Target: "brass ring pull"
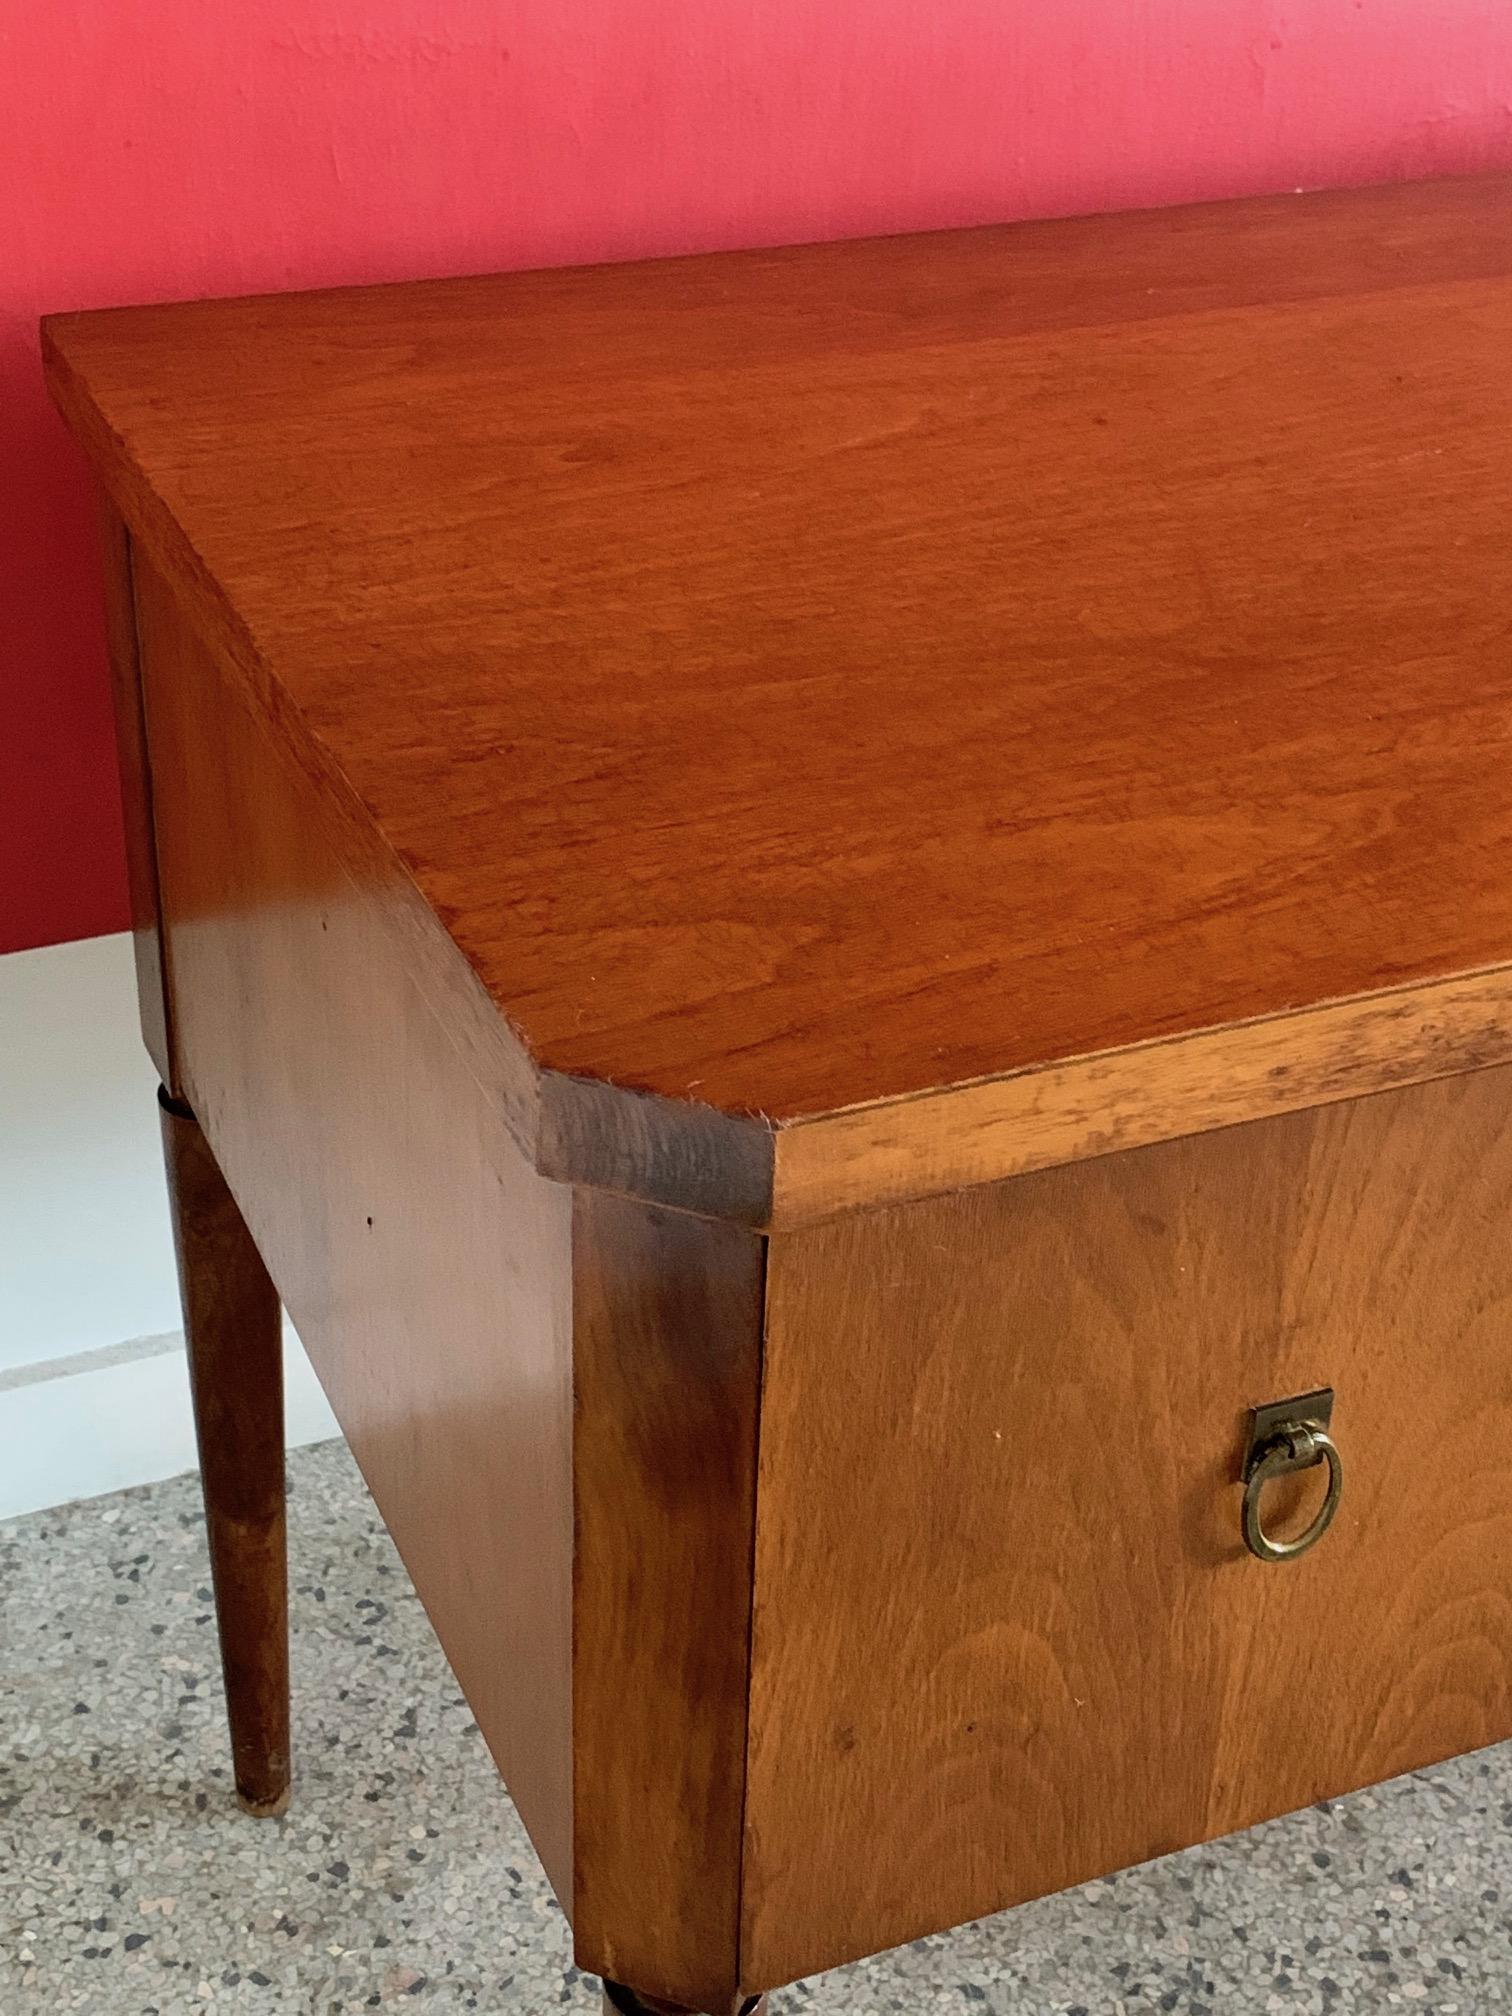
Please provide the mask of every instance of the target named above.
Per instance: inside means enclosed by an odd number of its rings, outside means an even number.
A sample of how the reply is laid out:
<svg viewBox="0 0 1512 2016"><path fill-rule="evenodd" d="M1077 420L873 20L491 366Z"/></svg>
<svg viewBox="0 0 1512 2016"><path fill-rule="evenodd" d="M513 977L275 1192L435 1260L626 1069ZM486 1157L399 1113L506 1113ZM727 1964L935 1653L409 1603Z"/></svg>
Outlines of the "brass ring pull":
<svg viewBox="0 0 1512 2016"><path fill-rule="evenodd" d="M1250 1552L1263 1561L1282 1561L1296 1558L1310 1550L1321 1539L1335 1516L1342 1492L1343 1470L1341 1455L1325 1427L1315 1421L1301 1420L1287 1424L1253 1452L1247 1462L1242 1517L1243 1535ZM1273 1539L1265 1532L1261 1516L1261 1498L1267 1483L1278 1477L1312 1467L1326 1461L1329 1475L1325 1500L1307 1529L1297 1539L1286 1542Z"/></svg>

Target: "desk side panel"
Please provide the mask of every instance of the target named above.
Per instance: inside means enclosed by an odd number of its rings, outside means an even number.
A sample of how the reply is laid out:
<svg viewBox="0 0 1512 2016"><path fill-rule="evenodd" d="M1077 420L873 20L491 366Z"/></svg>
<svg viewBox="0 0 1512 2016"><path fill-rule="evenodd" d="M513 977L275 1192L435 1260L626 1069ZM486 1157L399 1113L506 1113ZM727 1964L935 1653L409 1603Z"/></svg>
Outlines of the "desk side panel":
<svg viewBox="0 0 1512 2016"><path fill-rule="evenodd" d="M505 1101L418 984L413 895L385 876L381 853L344 849L311 784L246 708L239 685L191 631L160 576L140 565L137 596L165 934L183 1084L274 1278L559 1897L571 1904L571 1192L532 1171L506 1126ZM437 925L436 961L454 956Z"/></svg>

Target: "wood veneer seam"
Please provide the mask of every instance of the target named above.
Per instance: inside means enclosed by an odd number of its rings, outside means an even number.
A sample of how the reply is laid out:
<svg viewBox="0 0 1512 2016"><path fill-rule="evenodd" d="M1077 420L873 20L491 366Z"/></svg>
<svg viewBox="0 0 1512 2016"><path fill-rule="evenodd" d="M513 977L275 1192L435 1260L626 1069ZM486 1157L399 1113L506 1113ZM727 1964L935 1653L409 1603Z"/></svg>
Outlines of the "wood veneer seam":
<svg viewBox="0 0 1512 2016"><path fill-rule="evenodd" d="M761 1513L761 1451L764 1387L766 1371L769 1315L768 1287L771 1249L769 1237L761 1237L758 1264L758 1289L761 1311L755 1372L755 1397L751 1465L751 1511L747 1582L747 1618L744 1697L744 1739L742 1747L735 1892L736 1914L734 1949L736 1991L741 1991L745 1984L744 1943L751 1737L752 1727L751 1706L755 1651L756 1611L756 1570L758 1555L758 1530Z"/></svg>
<svg viewBox="0 0 1512 2016"><path fill-rule="evenodd" d="M1228 1023L1206 1024L1194 1029L1176 1031L1111 1048L1021 1065L1002 1072L989 1072L944 1085L920 1088L878 1100L862 1101L771 1122L783 1138L853 1116L903 1109L927 1102L1079 1067L1094 1068L1110 1062L1175 1048L1204 1039L1274 1026L1343 1009L1436 992L1453 985L1512 976L1512 959L1372 990L1255 1014Z"/></svg>
<svg viewBox="0 0 1512 2016"><path fill-rule="evenodd" d="M773 1229L785 1229L1141 1147L1495 1067L1512 1058L1512 961L1103 1052L787 1124L780 1129ZM1234 1039L1311 1021L1333 1043L1368 1045L1374 1029L1395 1021L1420 1002L1416 1047L1341 1065L1336 1051L1298 1063L1294 1057L1263 1067L1230 1108L1198 1106L1189 1089L1177 1087L1162 1114L1158 1098L1146 1114L1116 1110L1127 1089L1105 1083L1114 1072L1153 1051L1183 1058L1186 1068L1208 1069L1216 1081L1233 1072L1233 1059L1219 1053ZM1030 1100L1039 1079L1051 1101L1048 1111L972 1111L972 1096L1021 1087ZM934 1136L886 1138L889 1115L904 1121L932 1102L942 1109ZM1017 1135L1018 1151L972 1156L969 1144L987 1134ZM789 1155L800 1141L815 1148L817 1160L796 1171ZM1466 1026L1456 1030L1445 1010L1467 1008ZM869 1138L859 1125L870 1116L879 1130ZM940 1154L954 1143L967 1143L966 1152ZM1477 1003L1477 987L1491 997Z"/></svg>

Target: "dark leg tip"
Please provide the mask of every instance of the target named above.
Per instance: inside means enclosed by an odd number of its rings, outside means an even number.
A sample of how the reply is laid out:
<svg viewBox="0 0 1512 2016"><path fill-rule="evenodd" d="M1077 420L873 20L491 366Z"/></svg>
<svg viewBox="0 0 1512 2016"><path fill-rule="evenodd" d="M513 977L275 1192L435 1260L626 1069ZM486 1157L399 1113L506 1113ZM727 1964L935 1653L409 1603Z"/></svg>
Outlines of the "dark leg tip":
<svg viewBox="0 0 1512 2016"><path fill-rule="evenodd" d="M687 2010L681 2005L654 1998L643 1998L627 1987L606 1979L603 1983L602 2016L699 2016L699 2012ZM769 2016L768 1997L754 1996L741 2002L732 2016Z"/></svg>
<svg viewBox="0 0 1512 2016"><path fill-rule="evenodd" d="M281 1791L271 1797L255 1798L239 1790L236 1795L238 1804L244 1812L254 1818L267 1819L278 1818L287 1812L291 1801L291 1787L285 1786Z"/></svg>

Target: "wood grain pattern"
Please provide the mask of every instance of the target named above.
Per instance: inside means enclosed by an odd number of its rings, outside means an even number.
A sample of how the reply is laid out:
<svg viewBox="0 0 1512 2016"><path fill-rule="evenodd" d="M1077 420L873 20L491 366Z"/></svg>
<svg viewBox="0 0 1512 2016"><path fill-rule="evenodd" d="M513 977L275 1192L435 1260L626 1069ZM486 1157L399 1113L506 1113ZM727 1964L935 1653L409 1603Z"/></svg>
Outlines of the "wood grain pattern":
<svg viewBox="0 0 1512 2016"><path fill-rule="evenodd" d="M1432 1014L1417 989L1401 989L1300 1011L1262 1024L1206 1031L954 1089L950 1094L869 1106L778 1131L768 1222L786 1228L860 1208L933 1195L1129 1148L1512 1061L1512 965L1443 982L1432 989Z"/></svg>
<svg viewBox="0 0 1512 2016"><path fill-rule="evenodd" d="M1501 1069L1176 1142L775 1237L771 1244L760 1467L743 1961L750 1986L785 1980L1512 1734L1512 1351L1512 1268L1505 1233L1512 1184L1512 1074ZM1347 1482L1335 1527L1303 1561L1266 1566L1242 1551L1237 1480L1246 1408L1332 1383Z"/></svg>
<svg viewBox="0 0 1512 2016"><path fill-rule="evenodd" d="M175 1152L255 1241L285 1298L575 1929L577 1958L647 2005L731 2016L764 1987L1512 1731L1512 1367L1505 1217L1512 1176L1512 666L1503 637L1512 578L1512 183L1499 180L550 275L59 318L46 336L51 383L111 495L112 633L147 1037L206 1130ZM1347 1495L1323 1547L1285 1569L1243 1555L1234 1478L1249 1404L1332 1383ZM244 1479L271 1534L265 1459ZM204 1419L235 1390L211 1369Z"/></svg>
<svg viewBox="0 0 1512 2016"><path fill-rule="evenodd" d="M292 767L151 567L139 567L137 587L163 901L182 1075L216 1157L287 1305L553 1884L571 1908L571 1322L570 1195L531 1172L509 1134L509 1082L478 1074L487 1057L470 1040L464 1005L444 1024L412 976L446 939L417 932L407 887L375 856L332 846L318 790Z"/></svg>
<svg viewBox="0 0 1512 2016"><path fill-rule="evenodd" d="M584 1969L629 1984L638 1995L724 2016L744 2007L737 1939L765 1248L748 1231L585 1191L575 1201L573 1238L576 1537L574 1685L576 1956Z"/></svg>
<svg viewBox="0 0 1512 2016"><path fill-rule="evenodd" d="M191 1109L162 1093L160 1112L237 1796L245 1809L258 1817L276 1817L288 1804L291 1770L281 1309L276 1291Z"/></svg>
<svg viewBox="0 0 1512 2016"><path fill-rule="evenodd" d="M106 631L121 792L128 888L140 1019L144 1043L166 1089L176 1097L179 1093L170 1026L169 989L159 925L159 891L149 771L138 659L131 539L117 509L102 495L98 515L105 598Z"/></svg>
<svg viewBox="0 0 1512 2016"><path fill-rule="evenodd" d="M47 330L51 383L138 538L239 672L257 716L387 849L520 1045L519 1136L530 1158L624 1191L690 1178L674 1201L760 1223L816 1208L812 1168L844 1163L843 1195L865 1188L855 1131L890 1134L894 1101L910 1168L951 1156L959 1088L1224 1029L1261 1113L1274 1107L1260 1053L1296 1012L1398 991L1404 1054L1433 1053L1449 988L1511 960L1512 664L1503 646L1512 501L1512 184L1498 179L638 266L59 318ZM971 1178L1022 1166L1016 1121L996 1119L972 1118ZM1341 1094L1385 1083L1369 1045L1352 1080L1346 1044L1327 1067ZM579 1087L606 1127L576 1127ZM896 1157L876 1195L899 1194Z"/></svg>

